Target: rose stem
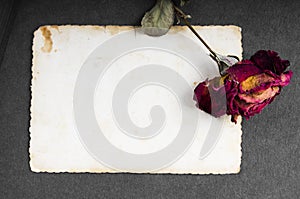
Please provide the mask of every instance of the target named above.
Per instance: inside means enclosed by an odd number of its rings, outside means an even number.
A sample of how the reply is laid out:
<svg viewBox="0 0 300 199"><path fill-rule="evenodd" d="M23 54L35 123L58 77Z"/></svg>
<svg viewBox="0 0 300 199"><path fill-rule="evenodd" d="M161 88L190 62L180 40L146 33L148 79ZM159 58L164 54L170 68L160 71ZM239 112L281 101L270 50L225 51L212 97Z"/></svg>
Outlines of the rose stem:
<svg viewBox="0 0 300 199"><path fill-rule="evenodd" d="M209 51L214 60L218 63L219 62L216 54L208 45L196 31L191 25L188 21L187 18L189 18L185 13L176 6L174 4L174 8L176 12L176 15L184 20L185 23L188 27L194 34L202 43Z"/></svg>

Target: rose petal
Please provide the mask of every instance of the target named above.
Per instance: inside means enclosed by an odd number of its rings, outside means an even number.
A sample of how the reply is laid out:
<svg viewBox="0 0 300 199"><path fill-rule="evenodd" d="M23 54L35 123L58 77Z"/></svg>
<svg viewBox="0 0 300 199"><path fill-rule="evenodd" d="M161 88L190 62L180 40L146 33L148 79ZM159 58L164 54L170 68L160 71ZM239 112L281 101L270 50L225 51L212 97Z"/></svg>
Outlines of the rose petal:
<svg viewBox="0 0 300 199"><path fill-rule="evenodd" d="M268 89L261 91L248 94L241 94L243 93L238 94L239 98L243 100L248 103L261 103L265 100L271 98L277 94L279 91L280 93L280 88L278 87L269 87Z"/></svg>
<svg viewBox="0 0 300 199"><path fill-rule="evenodd" d="M229 74L230 78L236 81L241 82L248 78L248 77L256 75L262 73L262 70L254 65L254 63L249 60L244 60L240 62L227 69L227 73Z"/></svg>
<svg viewBox="0 0 300 199"><path fill-rule="evenodd" d="M291 79L293 75L293 72L291 71L287 71L285 72L280 75L280 78L281 82L280 80L279 85L283 86L287 86L290 82Z"/></svg>
<svg viewBox="0 0 300 199"><path fill-rule="evenodd" d="M270 87L266 85L273 82L275 82L275 78L271 76L264 73L263 73L261 74L260 74L248 77L248 78L240 83L240 87L239 87L241 92L253 91L255 88L263 86L264 89L266 89Z"/></svg>
<svg viewBox="0 0 300 199"><path fill-rule="evenodd" d="M202 82L195 88L194 93L194 98L197 102L196 106L200 109L216 117L219 117L225 114L226 114L227 107L226 100L226 93L222 78L220 77L216 77L211 80Z"/></svg>
<svg viewBox="0 0 300 199"><path fill-rule="evenodd" d="M200 109L208 113L211 113L211 101L208 89L208 80L205 81L200 83L194 90L194 99L197 103L196 106Z"/></svg>
<svg viewBox="0 0 300 199"><path fill-rule="evenodd" d="M223 79L221 77L217 77L209 81L209 84L208 89L210 94L211 102L211 114L216 117L219 117L226 114L227 106L226 101L226 91L223 83Z"/></svg>
<svg viewBox="0 0 300 199"><path fill-rule="evenodd" d="M266 101L261 102L263 103L248 103L243 100L237 100L236 98L236 103L238 104L240 115L241 115L247 119L249 119L249 117L261 112L261 111L265 106L269 104L267 99Z"/></svg>
<svg viewBox="0 0 300 199"><path fill-rule="evenodd" d="M290 64L288 60L283 60L279 57L277 52L268 50L269 51L261 50L259 51L258 51L249 59L253 62L259 67L263 70L269 70L279 75L285 71L286 69Z"/></svg>
<svg viewBox="0 0 300 199"><path fill-rule="evenodd" d="M194 98L197 102L197 106L204 111L217 117L222 115L226 112L227 114L232 116L231 120L237 123L237 117L240 115L248 118L260 112L267 105L271 103L280 92L283 87L289 84L293 74L292 71L283 72L288 67L289 63L287 60L281 60L277 53L273 51L267 51L261 50L251 57L251 60L242 60L226 70L227 74L222 77L217 77L211 80L200 83L195 89L195 93Z"/></svg>
<svg viewBox="0 0 300 199"><path fill-rule="evenodd" d="M244 81L240 83L239 90L240 93L248 93L259 92L267 89L271 87L281 86L279 87L287 86L290 82L290 80L292 76L292 71L288 71L280 75L280 76L270 71L264 71L266 72L255 76L251 76Z"/></svg>
<svg viewBox="0 0 300 199"><path fill-rule="evenodd" d="M239 111L237 106L234 100L238 93L238 83L234 81L228 80L226 81L225 82L225 86L227 102L227 114L231 115L238 114L239 116Z"/></svg>

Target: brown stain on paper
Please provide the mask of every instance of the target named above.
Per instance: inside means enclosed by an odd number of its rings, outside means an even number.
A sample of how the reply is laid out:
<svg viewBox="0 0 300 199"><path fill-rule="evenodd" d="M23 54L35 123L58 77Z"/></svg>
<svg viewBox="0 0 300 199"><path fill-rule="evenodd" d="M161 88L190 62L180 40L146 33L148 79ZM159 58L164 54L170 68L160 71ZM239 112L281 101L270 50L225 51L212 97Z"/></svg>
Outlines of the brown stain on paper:
<svg viewBox="0 0 300 199"><path fill-rule="evenodd" d="M129 30L127 31L132 30L135 28L132 26L117 26L107 25L109 26L105 26L105 30L108 31L111 35L115 35L123 31L126 31Z"/></svg>
<svg viewBox="0 0 300 199"><path fill-rule="evenodd" d="M49 28L46 27L41 27L40 29L44 38L44 45L41 49L42 51L47 53L51 52L52 48L53 42L51 38L51 31L47 29Z"/></svg>
<svg viewBox="0 0 300 199"><path fill-rule="evenodd" d="M185 26L175 25L177 26L172 26L169 33L171 33L175 34L179 32L188 30L189 29Z"/></svg>
<svg viewBox="0 0 300 199"><path fill-rule="evenodd" d="M51 25L50 27L58 31L59 32L60 32L59 27L58 25Z"/></svg>

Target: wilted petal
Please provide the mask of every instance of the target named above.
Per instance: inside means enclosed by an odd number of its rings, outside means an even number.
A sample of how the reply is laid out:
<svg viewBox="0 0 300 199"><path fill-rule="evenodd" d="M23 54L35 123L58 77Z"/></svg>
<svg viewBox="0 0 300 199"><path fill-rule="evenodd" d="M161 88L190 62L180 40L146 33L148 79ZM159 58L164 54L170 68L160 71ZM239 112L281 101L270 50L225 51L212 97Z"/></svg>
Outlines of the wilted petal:
<svg viewBox="0 0 300 199"><path fill-rule="evenodd" d="M211 113L211 100L210 95L208 89L208 80L205 81L200 83L194 90L194 99L197 103L196 106L200 109L208 113Z"/></svg>
<svg viewBox="0 0 300 199"><path fill-rule="evenodd" d="M239 87L241 92L243 93L249 91L258 91L264 89L264 90L270 87L271 83L274 82L275 82L275 78L271 76L264 73L263 73L256 75L248 77L248 78L240 83L240 87Z"/></svg>
<svg viewBox="0 0 300 199"><path fill-rule="evenodd" d="M265 90L261 90L261 91L248 94L244 94L242 93L238 94L239 98L243 100L248 103L261 103L266 100L273 97L278 93L280 92L280 91L279 87L269 87L269 88Z"/></svg>
<svg viewBox="0 0 300 199"><path fill-rule="evenodd" d="M238 114L239 116L239 110L237 105L234 100L238 93L238 83L234 81L226 80L225 82L225 86L227 102L227 114L231 115L235 115Z"/></svg>
<svg viewBox="0 0 300 199"><path fill-rule="evenodd" d="M252 116L261 112L263 108L267 106L270 102L270 99L268 99L260 103L248 103L243 100L236 100L237 105L238 104L240 115L241 115L247 119L251 116Z"/></svg>
<svg viewBox="0 0 300 199"><path fill-rule="evenodd" d="M261 50L259 51L258 51L249 59L253 62L259 67L263 70L269 70L279 75L285 71L286 69L290 64L288 60L283 60L279 57L277 52L268 50L269 51Z"/></svg>
<svg viewBox="0 0 300 199"><path fill-rule="evenodd" d="M222 115L226 114L227 107L226 100L226 93L225 88L221 81L223 81L221 77L216 77L216 78L202 82L195 88L194 93L194 98L197 102L197 107L202 110L216 117L222 116Z"/></svg>
<svg viewBox="0 0 300 199"><path fill-rule="evenodd" d="M248 118L262 111L262 109L272 102L276 96L280 93L281 89L289 84L293 74L292 71L283 72L290 63L286 60L281 60L277 53L273 51L259 51L251 57L251 60L244 60L235 64L226 70L227 74L222 77L215 78L211 80L203 82L196 87L195 92L195 99L197 100L199 108L215 116L221 116L226 111L227 114L232 116L232 121L236 123L239 115ZM222 101L226 96L226 102ZM226 103L226 107L225 109L224 103Z"/></svg>
<svg viewBox="0 0 300 199"><path fill-rule="evenodd" d="M256 75L262 73L262 70L254 65L250 60L244 60L240 62L239 62L231 67L227 69L227 72L230 76L230 78L236 81L241 82L248 78L248 77Z"/></svg>
<svg viewBox="0 0 300 199"><path fill-rule="evenodd" d="M293 74L293 72L291 71L287 71L283 73L280 75L280 81L281 79L280 84L282 86L287 86L290 82L291 78Z"/></svg>

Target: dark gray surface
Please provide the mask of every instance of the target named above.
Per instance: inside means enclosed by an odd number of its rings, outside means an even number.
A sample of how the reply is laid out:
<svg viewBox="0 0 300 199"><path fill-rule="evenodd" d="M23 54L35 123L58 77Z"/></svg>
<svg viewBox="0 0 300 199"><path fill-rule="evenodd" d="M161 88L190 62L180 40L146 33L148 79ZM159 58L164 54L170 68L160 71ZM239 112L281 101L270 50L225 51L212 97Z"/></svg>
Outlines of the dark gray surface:
<svg viewBox="0 0 300 199"><path fill-rule="evenodd" d="M10 32L13 26L13 22L16 14L17 6L17 2L14 0L1 0L0 3L0 47L0 66L1 64L6 47L9 37Z"/></svg>
<svg viewBox="0 0 300 199"><path fill-rule="evenodd" d="M105 25L109 24L124 25L138 25L144 12L152 6L154 1L133 0L129 1L114 1L96 0L85 3L79 0L59 1L52 2L45 1L23 1L19 6L16 19L10 36L3 61L0 70L0 124L1 128L0 161L0 198L93 198L97 197L120 198L300 198L300 152L299 148L300 140L300 130L299 109L300 91L299 87L300 43L299 37L300 29L300 1L245 1L237 0L225 2L212 0L202 1L193 0L183 9L193 16L192 23L201 25L232 24L242 27L244 53L244 57L248 57L259 49L271 49L279 52L282 57L290 60L294 74L291 85L283 89L282 94L268 107L260 114L247 121L243 121L243 157L240 174L236 175L161 175L107 174L38 174L30 172L28 152L29 134L28 130L29 124L30 89L31 71L31 45L33 31L43 24L92 24Z"/></svg>

